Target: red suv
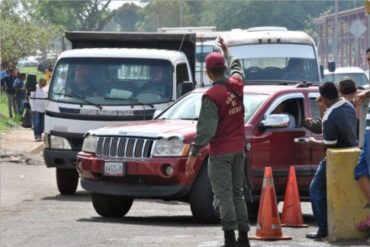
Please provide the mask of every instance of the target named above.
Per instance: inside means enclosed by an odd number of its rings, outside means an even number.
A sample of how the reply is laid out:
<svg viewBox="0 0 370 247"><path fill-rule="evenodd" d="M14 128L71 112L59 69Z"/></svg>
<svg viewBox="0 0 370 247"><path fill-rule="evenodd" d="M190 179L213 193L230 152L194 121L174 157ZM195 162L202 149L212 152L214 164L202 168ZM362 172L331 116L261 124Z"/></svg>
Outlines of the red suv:
<svg viewBox="0 0 370 247"><path fill-rule="evenodd" d="M176 200L189 202L194 217L201 221L214 222L219 220L216 200L214 200L207 173L208 147L202 149L195 166L196 174L192 177L185 177L185 165L196 130L197 119L199 114L202 95L206 88L195 90L183 97L152 120L122 123L121 125L109 126L90 131L86 134L82 150L78 155L78 169L80 174L82 187L91 192L93 205L98 215L110 217L123 217L129 210L135 198L151 198L167 200ZM244 90L246 148L247 152L246 172L255 203L249 203L248 208L252 214L257 211L265 166L272 167L278 201L283 199L289 167L295 165L301 200L309 200L309 185L320 159L324 155L322 147L314 144L296 143L297 138L314 136L319 139L321 137L303 127L305 117L319 118L319 110L315 99L319 94L317 86L298 87L294 86L246 86ZM284 102L284 113L275 114L275 109ZM289 120L288 114L294 118Z"/></svg>

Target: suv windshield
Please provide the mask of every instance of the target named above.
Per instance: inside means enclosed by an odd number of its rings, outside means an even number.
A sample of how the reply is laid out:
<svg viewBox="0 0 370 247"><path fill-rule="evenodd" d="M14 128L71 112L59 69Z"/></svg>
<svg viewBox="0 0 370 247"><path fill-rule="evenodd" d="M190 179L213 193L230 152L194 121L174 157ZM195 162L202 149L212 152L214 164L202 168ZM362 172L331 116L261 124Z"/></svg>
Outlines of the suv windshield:
<svg viewBox="0 0 370 247"><path fill-rule="evenodd" d="M249 44L230 47L230 52L236 57L240 58L245 74L246 80L259 81L302 81L319 82L319 68L316 60L314 47L310 45L298 44Z"/></svg>
<svg viewBox="0 0 370 247"><path fill-rule="evenodd" d="M189 94L182 98L170 107L163 113L156 117L156 119L180 119L193 120L197 120L200 112L201 104L201 99L204 93L198 92L194 92ZM268 97L270 95L264 94L245 94L244 98L245 114L244 116L245 122L248 122L251 117Z"/></svg>
<svg viewBox="0 0 370 247"><path fill-rule="evenodd" d="M171 63L165 60L143 59L132 59L82 58L69 58L60 60L56 66L53 75L50 87L49 94L51 100L68 103L82 104L81 102L99 105L116 105L151 104L168 102L172 97L172 77L173 73Z"/></svg>

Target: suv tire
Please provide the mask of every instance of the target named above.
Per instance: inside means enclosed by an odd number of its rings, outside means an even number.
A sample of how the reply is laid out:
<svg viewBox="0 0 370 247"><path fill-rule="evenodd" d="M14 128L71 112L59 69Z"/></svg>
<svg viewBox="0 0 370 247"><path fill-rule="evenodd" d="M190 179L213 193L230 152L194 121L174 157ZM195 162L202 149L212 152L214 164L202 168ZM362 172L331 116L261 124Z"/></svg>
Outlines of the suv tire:
<svg viewBox="0 0 370 247"><path fill-rule="evenodd" d="M220 219L219 209L218 208L218 204L214 198L211 186L208 175L207 168L207 162L205 162L200 169L197 177L194 183L190 192L190 206L193 217L197 220L201 222L210 223L219 223Z"/></svg>
<svg viewBox="0 0 370 247"><path fill-rule="evenodd" d="M57 168L56 171L56 176L57 186L60 193L64 195L70 195L75 193L77 189L79 176L77 171L74 169L65 169Z"/></svg>
<svg viewBox="0 0 370 247"><path fill-rule="evenodd" d="M96 212L100 215L104 217L122 217L127 214L131 207L134 199L130 198L121 196L108 195L95 193L92 193L91 196L93 206Z"/></svg>

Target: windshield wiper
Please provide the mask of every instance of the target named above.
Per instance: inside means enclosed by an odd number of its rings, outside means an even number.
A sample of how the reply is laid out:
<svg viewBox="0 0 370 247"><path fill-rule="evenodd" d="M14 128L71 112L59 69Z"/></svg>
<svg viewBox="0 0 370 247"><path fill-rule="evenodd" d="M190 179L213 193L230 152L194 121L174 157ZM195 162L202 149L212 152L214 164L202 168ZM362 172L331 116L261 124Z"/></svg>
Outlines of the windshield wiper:
<svg viewBox="0 0 370 247"><path fill-rule="evenodd" d="M84 98L84 97L73 94L68 93L64 92L66 93L59 92L61 93L55 93L55 95L61 96L65 96L75 98L80 100L90 105L92 105L96 107L101 110L103 109L101 105L94 103Z"/></svg>
<svg viewBox="0 0 370 247"><path fill-rule="evenodd" d="M198 118L179 118L182 120L198 120Z"/></svg>
<svg viewBox="0 0 370 247"><path fill-rule="evenodd" d="M116 98L105 97L105 99L120 100L124 100L130 102L134 102L130 104L132 108L135 105L150 106L148 107L154 108L154 105L150 103L145 103L135 98L118 98L114 97Z"/></svg>

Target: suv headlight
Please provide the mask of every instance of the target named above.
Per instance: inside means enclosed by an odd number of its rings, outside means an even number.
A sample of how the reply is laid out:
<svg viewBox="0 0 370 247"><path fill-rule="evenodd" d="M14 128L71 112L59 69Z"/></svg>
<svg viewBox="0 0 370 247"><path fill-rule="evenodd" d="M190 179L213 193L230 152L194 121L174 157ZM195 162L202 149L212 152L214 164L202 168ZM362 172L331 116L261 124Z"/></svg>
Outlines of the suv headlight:
<svg viewBox="0 0 370 247"><path fill-rule="evenodd" d="M70 150L72 149L70 144L68 140L66 138L58 136L50 135L49 138L50 138L49 141L48 145L49 145L51 149L66 149Z"/></svg>
<svg viewBox="0 0 370 247"><path fill-rule="evenodd" d="M181 139L177 137L173 137L168 139L166 138L159 139L155 144L153 151L153 156L187 156L188 154L189 149L190 145L188 144L184 144L182 140L179 140Z"/></svg>
<svg viewBox="0 0 370 247"><path fill-rule="evenodd" d="M83 151L91 153L96 153L97 145L97 137L94 135L87 135L84 139L83 143L82 150Z"/></svg>

